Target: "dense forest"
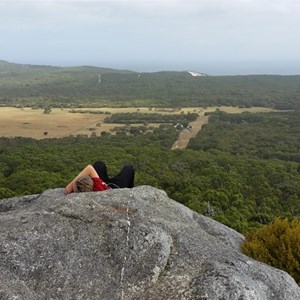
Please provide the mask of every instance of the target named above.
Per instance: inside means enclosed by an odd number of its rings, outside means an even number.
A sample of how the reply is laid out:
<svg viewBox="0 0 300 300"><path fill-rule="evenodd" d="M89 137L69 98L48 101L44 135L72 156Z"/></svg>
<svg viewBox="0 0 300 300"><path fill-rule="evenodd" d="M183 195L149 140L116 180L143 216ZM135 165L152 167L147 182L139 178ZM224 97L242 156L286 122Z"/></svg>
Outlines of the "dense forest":
<svg viewBox="0 0 300 300"><path fill-rule="evenodd" d="M300 161L300 99L299 76L273 76L269 75L235 76L204 76L194 77L186 71L178 72L139 73L126 70L114 70L87 66L67 68L44 66L21 65L0 61L0 106L39 107L51 112L51 107L69 107L73 113L96 113L107 114L106 122L127 124L112 134L102 132L100 136L71 136L60 139L35 140L30 138L10 138L0 137L0 199L23 195L40 193L49 188L65 187L84 166L100 159L106 162L110 175L115 175L123 164L132 164L136 170L136 185L151 185L165 190L171 198L202 214L213 218L245 234L247 239L244 248L245 253L255 258L287 271L299 282ZM209 115L209 121L190 142L186 150L170 150L180 132L173 124L179 122L186 125L197 117L197 113L166 115L156 113L144 114L138 112L125 114L109 114L104 107L115 107L142 106L176 112L180 107L221 106L250 107L254 106L275 108L286 110L281 112L228 114L219 110ZM147 125L154 120L161 125L157 127ZM89 106L102 109L98 111L89 110ZM273 251L274 246L281 251Z"/></svg>
<svg viewBox="0 0 300 300"><path fill-rule="evenodd" d="M239 114L228 114L221 111L218 111L209 118L209 125L203 127L198 136L191 140L189 144L189 149L200 150L216 149L236 154L249 155L267 159L278 159L288 161L295 161L300 163L300 111L286 112L254 113L256 114L246 112Z"/></svg>
<svg viewBox="0 0 300 300"><path fill-rule="evenodd" d="M128 135L113 135L87 138L71 136L63 139L55 139L37 140L21 138L0 138L0 198L26 194L39 193L48 188L63 187L86 165L98 159L104 160L108 165L111 175L115 174L123 164L132 163L137 171L136 184L141 185L145 184L154 186L165 190L169 196L198 212L211 217L241 232L252 230L270 222L276 217L300 218L300 212L299 118L299 113L293 112L258 114L228 114L217 112L211 115L209 123L189 145L189 149L181 150L170 150L179 133L173 126L165 124L148 132L137 130ZM271 126L273 126L276 137L270 134ZM249 126L248 134L244 124ZM218 125L222 130L215 130Z"/></svg>
<svg viewBox="0 0 300 300"><path fill-rule="evenodd" d="M161 124L168 123L174 124L180 123L188 125L191 122L196 120L199 114L195 113L188 113L187 114L181 113L183 114L177 114L165 115L157 113L151 113L153 114L145 113L116 113L105 119L105 123L113 123L130 124L153 123L157 123Z"/></svg>
<svg viewBox="0 0 300 300"><path fill-rule="evenodd" d="M300 76L255 75L243 76L203 76L195 77L186 71L176 72L139 73L125 70L114 70L87 66L66 68L47 66L22 65L0 61L0 106L35 106L44 108L48 106L58 107L65 106L71 107L90 106L96 107L113 106L179 107L186 106L250 106L270 107L281 109L300 109L299 96L300 90L299 86Z"/></svg>
<svg viewBox="0 0 300 300"><path fill-rule="evenodd" d="M282 112L229 114L219 111L210 115L209 122L189 144L187 149L171 151L171 147L180 133L173 126L175 121L186 125L197 117L197 113L168 115L132 113L107 115L106 122L128 124L114 135L104 134L99 137L94 135L90 138L72 136L62 139L48 139L41 141L19 138L0 138L0 198L41 192L45 189L66 185L81 168L97 159L106 160L113 174L124 163L132 163L137 171L137 184L148 184L164 189L173 198L197 211L210 216L242 232L247 231L269 222L278 216L291 218L299 217L300 173L299 131L300 125L299 76L204 76L194 77L187 72L136 73L131 71L106 69L86 66L67 68L44 66L21 65L0 61L0 105L59 107L70 106L73 113L90 113L86 107L102 107L100 113L106 114L104 106L132 106L145 105L149 107L176 108L184 106L228 105L250 107L255 105L294 110ZM145 126L129 126L133 123L143 125L155 119L162 126L147 131Z"/></svg>

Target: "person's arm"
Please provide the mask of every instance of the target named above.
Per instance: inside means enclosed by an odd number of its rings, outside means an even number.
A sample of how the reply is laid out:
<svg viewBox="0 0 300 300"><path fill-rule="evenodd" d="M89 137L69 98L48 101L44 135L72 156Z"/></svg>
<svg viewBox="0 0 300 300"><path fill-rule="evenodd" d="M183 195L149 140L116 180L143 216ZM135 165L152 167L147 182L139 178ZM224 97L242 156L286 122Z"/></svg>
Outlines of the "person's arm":
<svg viewBox="0 0 300 300"><path fill-rule="evenodd" d="M92 178L99 177L96 171L92 165L88 165L70 182L65 188L64 193L67 194L71 193L75 190L73 190L73 185L74 183L79 177L84 176L90 176Z"/></svg>

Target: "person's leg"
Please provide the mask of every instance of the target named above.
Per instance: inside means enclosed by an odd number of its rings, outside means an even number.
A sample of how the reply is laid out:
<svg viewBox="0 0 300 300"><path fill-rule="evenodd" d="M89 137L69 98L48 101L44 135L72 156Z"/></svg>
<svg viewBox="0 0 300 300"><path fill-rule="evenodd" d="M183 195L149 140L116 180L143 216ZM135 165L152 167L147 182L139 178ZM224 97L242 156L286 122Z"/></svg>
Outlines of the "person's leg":
<svg viewBox="0 0 300 300"><path fill-rule="evenodd" d="M134 186L134 174L135 172L133 167L129 165L127 165L123 167L119 174L118 174L109 180L111 184L108 185L112 188L133 188Z"/></svg>
<svg viewBox="0 0 300 300"><path fill-rule="evenodd" d="M132 166L128 166L131 168L130 173L130 180L128 186L128 188L133 188L135 185L134 181L135 179L135 171L133 167Z"/></svg>
<svg viewBox="0 0 300 300"><path fill-rule="evenodd" d="M108 183L110 180L107 173L107 169L105 163L101 161L96 161L93 165L94 168L101 179L106 183Z"/></svg>

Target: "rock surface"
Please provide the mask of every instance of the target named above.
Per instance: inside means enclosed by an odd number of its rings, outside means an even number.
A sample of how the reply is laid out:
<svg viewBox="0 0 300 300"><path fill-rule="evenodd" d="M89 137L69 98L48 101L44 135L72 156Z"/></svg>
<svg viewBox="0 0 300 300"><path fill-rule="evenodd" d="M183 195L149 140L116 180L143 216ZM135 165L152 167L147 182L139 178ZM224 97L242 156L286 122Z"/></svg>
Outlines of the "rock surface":
<svg viewBox="0 0 300 300"><path fill-rule="evenodd" d="M300 299L300 289L288 274L251 259L241 253L239 246L243 240L243 236L218 222L203 216L168 198L165 192L148 186L143 186L132 189L111 190L103 192L64 195L62 189L48 190L41 194L9 199L0 202L0 299L40 300L45 299L99 299L104 300L125 299L191 299L212 300L216 299L231 300L264 299L293 300Z"/></svg>

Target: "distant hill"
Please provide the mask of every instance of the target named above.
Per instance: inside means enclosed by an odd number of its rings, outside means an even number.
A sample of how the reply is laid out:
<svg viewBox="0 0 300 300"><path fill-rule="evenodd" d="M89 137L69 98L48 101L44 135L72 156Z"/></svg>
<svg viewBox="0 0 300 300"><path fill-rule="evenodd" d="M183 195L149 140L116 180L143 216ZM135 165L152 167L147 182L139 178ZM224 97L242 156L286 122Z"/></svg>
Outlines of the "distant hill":
<svg viewBox="0 0 300 300"><path fill-rule="evenodd" d="M239 76L208 76L204 73L193 71L164 71L152 73L140 73L128 70L119 70L90 66L68 67L61 67L41 65L28 65L11 63L0 60L0 105L5 106L73 106L126 106L130 105L137 106L201 106L222 105L245 106L265 106L286 109L300 109L300 92L299 88L300 76L255 75Z"/></svg>
<svg viewBox="0 0 300 300"><path fill-rule="evenodd" d="M23 64L11 63L4 60L0 60L0 72L1 76L7 73L8 75L10 71L11 72L24 72L24 71L28 72L29 71L42 69L43 70L55 69L59 69L59 67L48 66L44 65L37 65Z"/></svg>
<svg viewBox="0 0 300 300"><path fill-rule="evenodd" d="M45 65L20 64L8 62L4 60L0 60L0 74L3 75L7 74L9 76L11 71L18 72L35 72L38 70L47 71L51 72L52 71L61 71L63 72L68 70L77 71L86 70L84 69L94 70L103 73L103 74L108 73L134 73L133 71L123 70L118 70L107 68L102 68L91 66L68 67L64 67Z"/></svg>

